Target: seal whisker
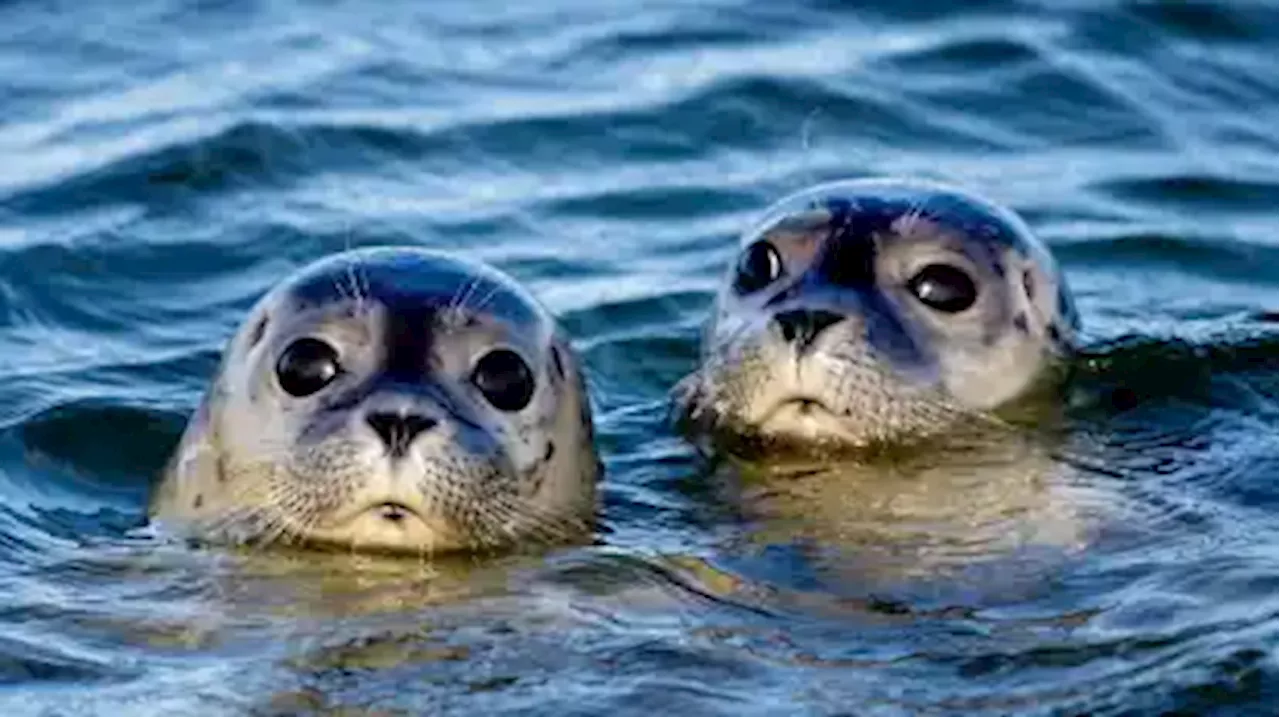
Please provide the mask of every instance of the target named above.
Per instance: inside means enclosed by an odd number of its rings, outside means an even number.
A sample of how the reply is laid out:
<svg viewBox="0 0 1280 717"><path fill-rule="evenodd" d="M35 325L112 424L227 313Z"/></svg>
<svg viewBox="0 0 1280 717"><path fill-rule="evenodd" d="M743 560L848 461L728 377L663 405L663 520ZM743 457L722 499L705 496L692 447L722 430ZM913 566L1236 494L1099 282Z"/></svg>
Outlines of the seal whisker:
<svg viewBox="0 0 1280 717"><path fill-rule="evenodd" d="M481 281L480 277L474 277L466 284L465 289L461 295L455 308L460 310L468 305L471 297L476 288L480 285Z"/></svg>
<svg viewBox="0 0 1280 717"><path fill-rule="evenodd" d="M901 219L902 225L898 233L902 235L911 235L915 233L917 223L923 218L926 205L930 198L928 194L923 194L909 202L906 210L903 214Z"/></svg>
<svg viewBox="0 0 1280 717"><path fill-rule="evenodd" d="M362 313L366 310L365 305L366 297L368 293L367 281L367 277L362 270L362 265L358 257L353 260L349 266L350 280L352 284L352 290L355 297L356 311Z"/></svg>
<svg viewBox="0 0 1280 717"><path fill-rule="evenodd" d="M271 545L328 544L360 551L386 550L415 555L427 565L441 552L472 549L491 554L519 540L552 538L557 532L555 518L582 510L571 496L593 493L599 463L590 441L591 417L581 382L548 382L529 366L565 362L577 370L578 356L553 341L564 334L546 309L513 280L490 266L423 249L383 247L347 251L301 268L258 301L228 351L240 351L260 317L269 314L277 333L294 338L274 361L249 361L240 353L224 354L215 380L218 398L184 433L178 455L209 454L213 461L171 460L150 507L152 516L195 519L204 532L264 549ZM450 328L425 340L395 327L421 324L425 315ZM489 358L483 372L460 378L442 367ZM440 411L438 391L422 387L445 388L461 412ZM460 320L466 316L502 324L504 336ZM520 495L518 486L550 483L556 489ZM489 379L481 390L452 391L459 380L479 388L478 377ZM523 356L500 345L504 338L524 347ZM466 414L492 416L481 422L462 420ZM376 391L352 391L353 386L377 386ZM574 447L546 453L547 445ZM365 358L395 355L393 362Z"/></svg>
<svg viewBox="0 0 1280 717"><path fill-rule="evenodd" d="M829 183L809 188L776 202L742 239L740 252L702 332L700 365L670 392L679 423L686 432L735 439L749 437L804 446L840 444L856 447L972 428L1015 428L995 411L1030 393L1057 373L1052 369L1073 341L1078 324L1066 282L1048 251L1010 211L959 190L924 181L867 179ZM1058 296L1042 296L1043 313L1027 312L1028 287L1053 287Z"/></svg>
<svg viewBox="0 0 1280 717"><path fill-rule="evenodd" d="M489 304L500 289L498 285L494 284L489 287L488 292L480 299L474 303L473 310L478 312L487 309Z"/></svg>
<svg viewBox="0 0 1280 717"><path fill-rule="evenodd" d="M358 264L358 260L354 259L346 265L346 279L350 289L352 300L355 302L357 311L361 310L362 293L360 289L359 279L356 275Z"/></svg>
<svg viewBox="0 0 1280 717"><path fill-rule="evenodd" d="M463 303L468 292L476 279L472 279L456 288L452 294L450 300L446 305L446 311L452 311L457 310Z"/></svg>
<svg viewBox="0 0 1280 717"><path fill-rule="evenodd" d="M516 542L532 537L541 539L546 543L556 543L585 526L584 522L573 517L553 514L538 506L511 498L507 498L486 508L493 511L493 517L499 519L489 522L498 526L506 539Z"/></svg>

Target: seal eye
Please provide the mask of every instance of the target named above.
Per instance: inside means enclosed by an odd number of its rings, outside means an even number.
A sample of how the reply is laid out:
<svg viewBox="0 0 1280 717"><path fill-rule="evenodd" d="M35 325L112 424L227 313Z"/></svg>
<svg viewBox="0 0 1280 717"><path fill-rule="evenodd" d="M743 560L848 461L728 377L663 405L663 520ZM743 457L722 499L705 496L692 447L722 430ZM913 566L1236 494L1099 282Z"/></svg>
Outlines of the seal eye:
<svg viewBox="0 0 1280 717"><path fill-rule="evenodd" d="M522 358L513 351L506 349L497 349L483 356L477 363L473 371L472 381L494 407L506 412L518 411L527 406L531 399L535 388L531 370Z"/></svg>
<svg viewBox="0 0 1280 717"><path fill-rule="evenodd" d="M976 302L978 290L974 282L966 272L953 266L945 264L929 264L916 273L907 283L907 287L920 302L935 310L946 313L959 313L969 308Z"/></svg>
<svg viewBox="0 0 1280 717"><path fill-rule="evenodd" d="M277 378L282 389L294 397L303 397L316 393L333 381L340 371L337 352L329 343L315 338L308 337L297 340L290 344L279 357L276 367Z"/></svg>
<svg viewBox="0 0 1280 717"><path fill-rule="evenodd" d="M743 294L751 293L763 288L777 279L782 273L781 259L776 249L770 242L761 240L754 243L748 247L739 259L736 277L734 283L736 289Z"/></svg>

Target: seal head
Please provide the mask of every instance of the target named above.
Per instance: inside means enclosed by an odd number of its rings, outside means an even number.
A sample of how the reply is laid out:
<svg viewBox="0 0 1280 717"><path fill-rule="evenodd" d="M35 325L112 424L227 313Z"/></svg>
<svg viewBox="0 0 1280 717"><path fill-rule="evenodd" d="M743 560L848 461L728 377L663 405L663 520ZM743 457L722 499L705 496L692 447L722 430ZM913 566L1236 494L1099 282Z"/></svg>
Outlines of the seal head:
<svg viewBox="0 0 1280 717"><path fill-rule="evenodd" d="M787 197L768 209L760 222L743 236L737 260L727 273L704 331L701 366L677 386L674 399L686 426L751 446L865 448L938 433L969 417L981 417L1029 392L1072 347L1078 327L1077 313L1066 282L1049 251L1011 211L951 187L912 180L862 179L820 185Z"/></svg>
<svg viewBox="0 0 1280 717"><path fill-rule="evenodd" d="M224 351L218 373L188 425L150 506L159 522L185 525L202 538L258 542L303 542L352 548L430 553L454 550L495 550L514 543L558 541L587 527L592 519L599 462L594 451L590 408L576 355L547 312L511 278L488 266L414 247L354 250L319 260L281 283L258 302Z"/></svg>

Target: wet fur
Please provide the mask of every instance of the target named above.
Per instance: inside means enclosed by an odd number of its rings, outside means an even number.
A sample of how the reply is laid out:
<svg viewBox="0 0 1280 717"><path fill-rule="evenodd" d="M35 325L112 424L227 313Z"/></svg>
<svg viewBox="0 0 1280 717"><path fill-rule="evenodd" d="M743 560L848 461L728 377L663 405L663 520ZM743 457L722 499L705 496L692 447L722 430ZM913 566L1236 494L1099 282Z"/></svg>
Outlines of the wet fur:
<svg viewBox="0 0 1280 717"><path fill-rule="evenodd" d="M414 250L366 250L328 259L306 268L262 299L227 346L215 377L186 430L153 497L152 514L160 521L207 540L257 544L300 543L430 554L445 551L491 552L526 543L552 543L582 535L592 523L599 463L594 450L589 403L576 355L545 312L506 277L488 271L448 289L449 281L477 267L448 265L440 270L442 287L405 287L402 282L432 270L439 257ZM420 308L432 304L422 341L432 369L419 379L398 377L389 389L381 383L388 367L378 363L390 355L382 335L364 335L364 350L381 358L352 369L352 383L317 401L289 401L271 381L276 353L291 340L291 322L313 323L307 312L321 312L324 319L303 334L331 324L358 334ZM334 521L369 492L388 470L350 415L383 401L415 402L434 411L441 423L415 442L422 471L408 488L433 526L426 539L404 544L380 540L369 543L334 527ZM537 379L534 400L520 413L503 415L488 410L437 362L468 359L467 348L505 340L523 341ZM449 291L445 300L429 298L436 288ZM422 264L397 269L394 261Z"/></svg>
<svg viewBox="0 0 1280 717"><path fill-rule="evenodd" d="M677 419L688 432L739 452L874 450L885 445L923 440L958 424L1001 427L998 410L1036 392L1037 387L1057 376L1052 368L1071 352L1078 321L1068 287L1049 253L1013 213L957 190L919 181L857 180L817 186L777 202L741 240L739 252L759 241L770 241L782 255L786 271L773 285L742 295L734 286L737 258L725 277L703 335L701 365L677 385L672 394ZM980 302L964 321L931 315L924 307L912 305L901 284L913 269L938 260L961 264L978 282ZM816 346L802 348L782 337L771 319L780 313L797 309L833 311L845 318L819 334ZM870 262L873 272L868 283L833 284L827 277L837 256ZM793 395L815 400L820 413L770 413Z"/></svg>

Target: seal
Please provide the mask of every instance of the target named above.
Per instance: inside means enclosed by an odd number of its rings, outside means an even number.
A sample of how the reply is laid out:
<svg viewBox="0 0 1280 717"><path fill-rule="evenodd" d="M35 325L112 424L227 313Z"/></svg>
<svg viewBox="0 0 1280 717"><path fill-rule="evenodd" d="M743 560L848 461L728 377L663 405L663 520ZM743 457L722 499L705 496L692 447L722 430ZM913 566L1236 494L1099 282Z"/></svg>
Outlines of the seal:
<svg viewBox="0 0 1280 717"><path fill-rule="evenodd" d="M216 375L190 421L153 494L149 513L158 525L173 525L201 539L264 544L285 542L393 552L495 551L532 542L559 542L590 528L600 464L594 447L591 411L579 362L568 341L546 310L511 278L490 266L419 248L383 247L350 251L319 260L284 280L259 300L225 348Z"/></svg>
<svg viewBox="0 0 1280 717"><path fill-rule="evenodd" d="M948 185L909 179L876 178L839 181L815 186L779 200L742 237L737 260L727 273L703 332L700 366L672 391L678 417L686 428L743 451L793 448L868 449L926 437L959 426L981 425L1021 397L1034 394L1072 352L1080 321L1069 288L1051 253L1012 211Z"/></svg>

